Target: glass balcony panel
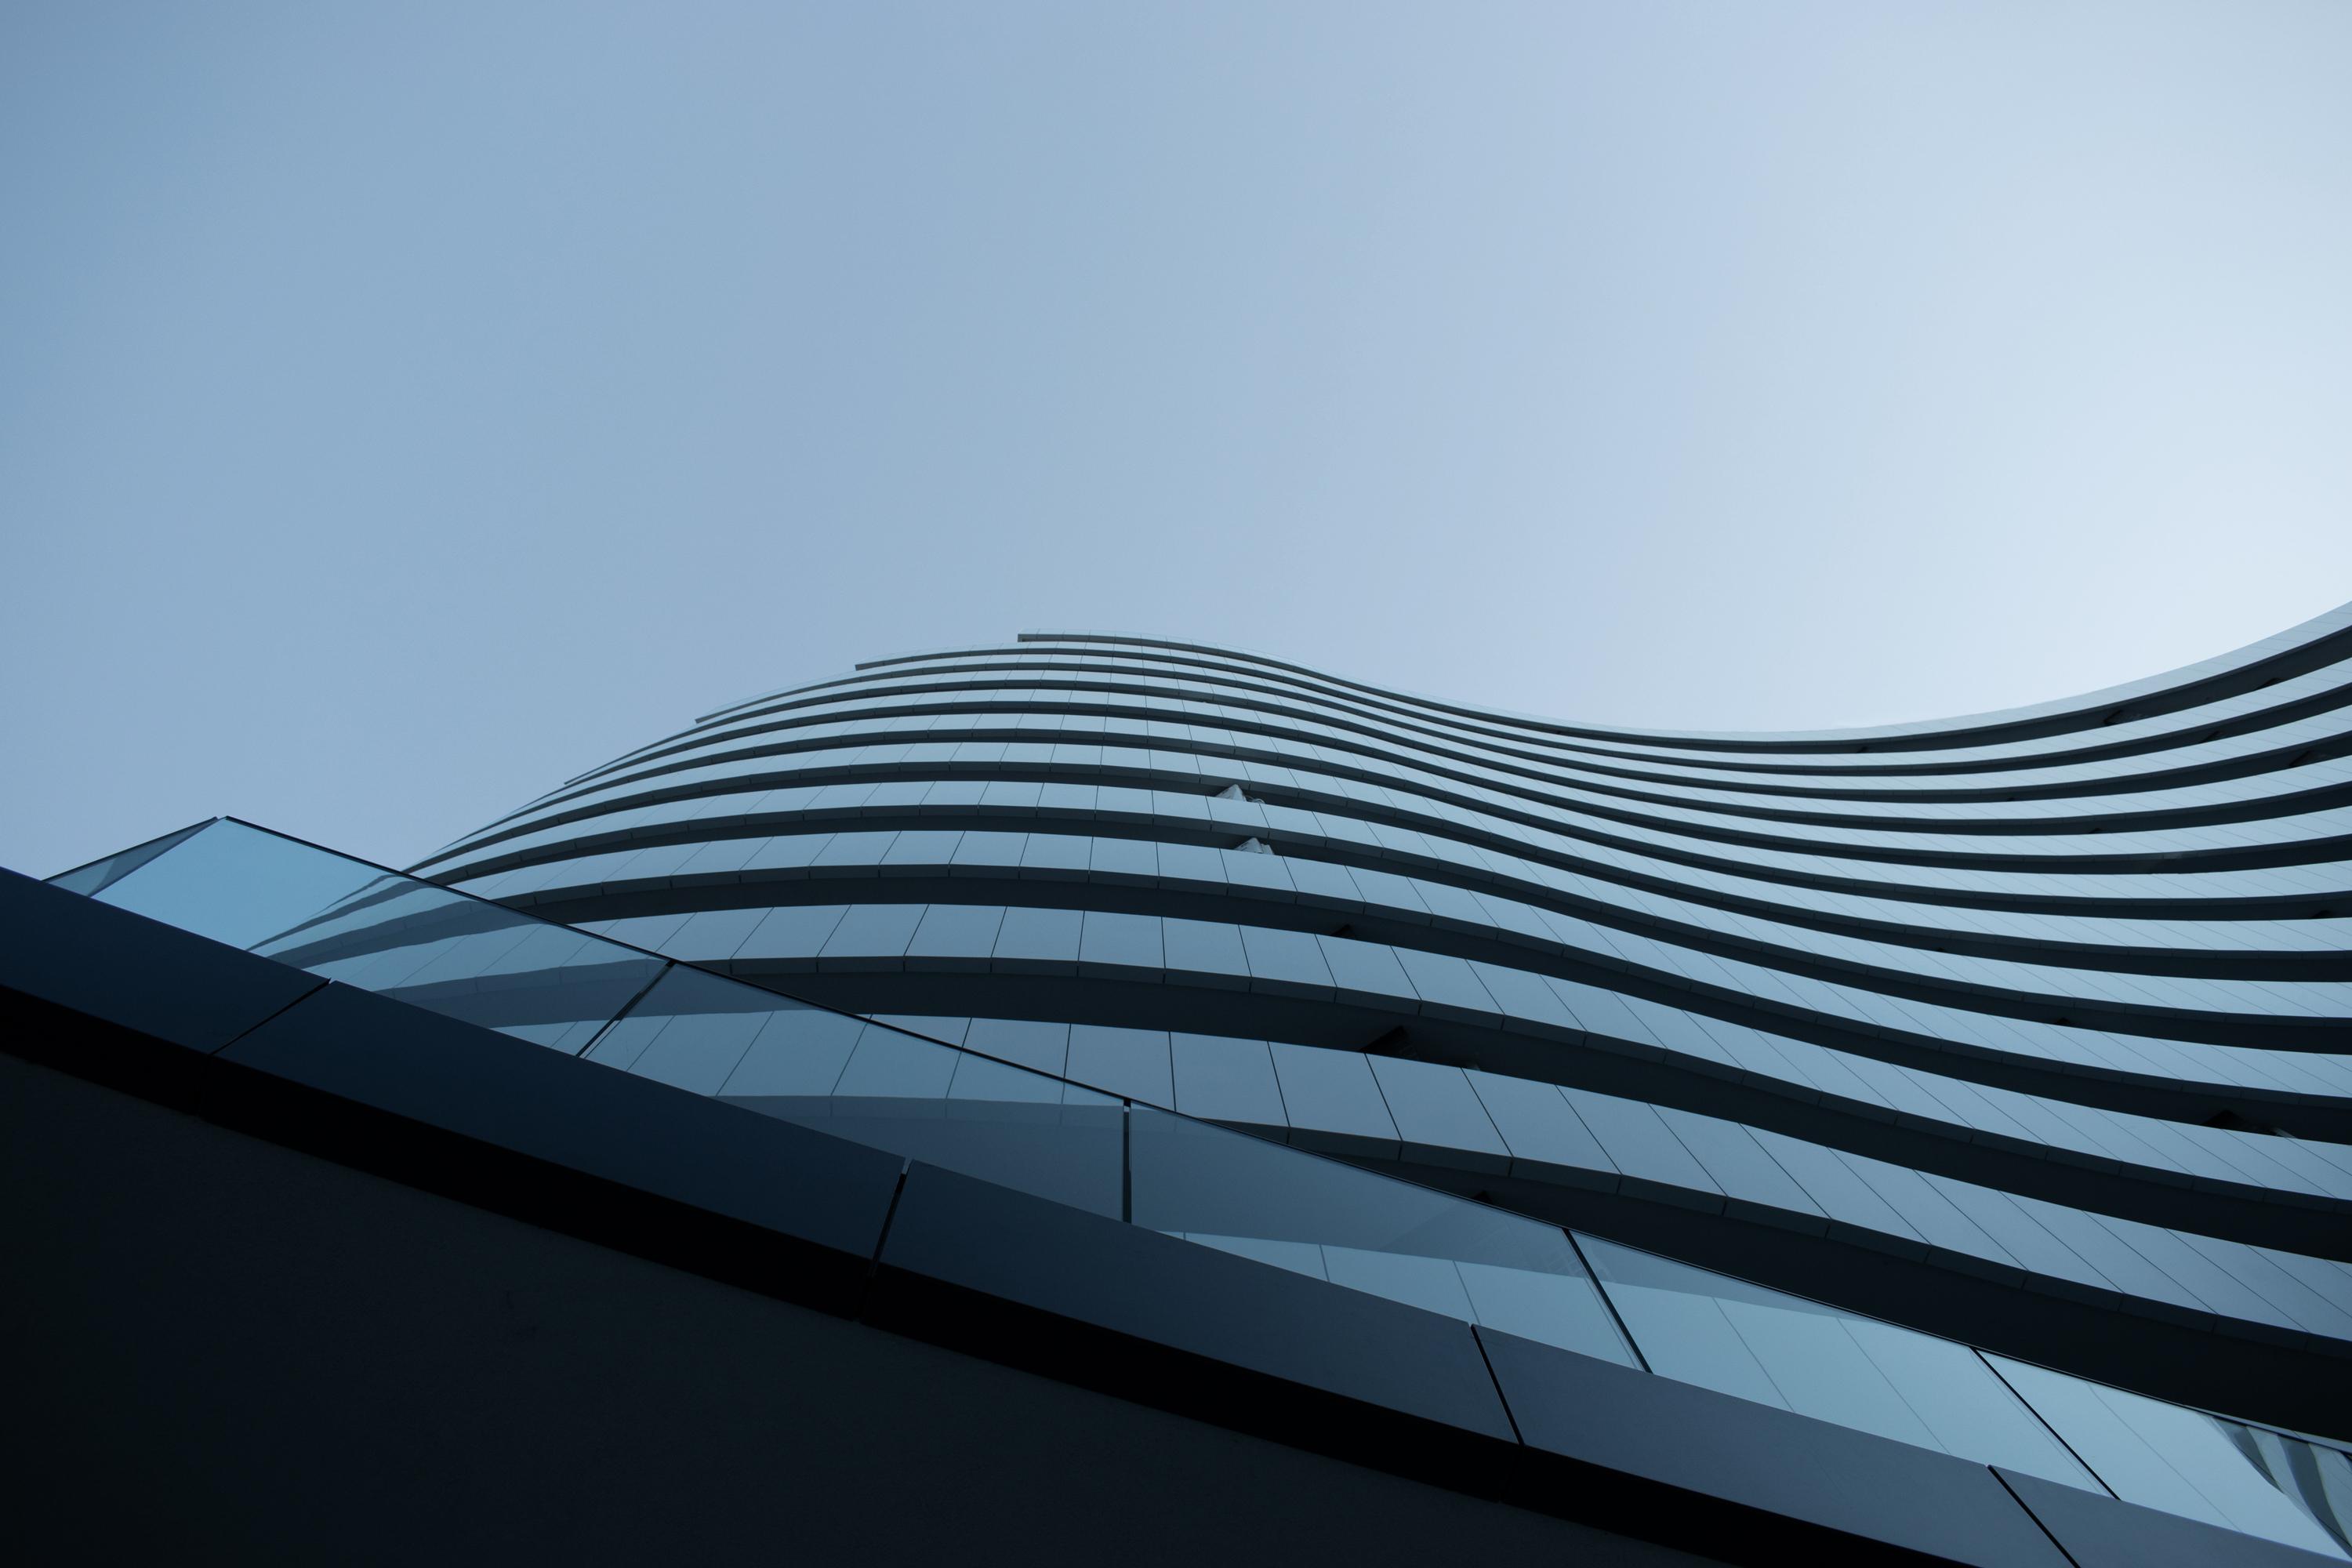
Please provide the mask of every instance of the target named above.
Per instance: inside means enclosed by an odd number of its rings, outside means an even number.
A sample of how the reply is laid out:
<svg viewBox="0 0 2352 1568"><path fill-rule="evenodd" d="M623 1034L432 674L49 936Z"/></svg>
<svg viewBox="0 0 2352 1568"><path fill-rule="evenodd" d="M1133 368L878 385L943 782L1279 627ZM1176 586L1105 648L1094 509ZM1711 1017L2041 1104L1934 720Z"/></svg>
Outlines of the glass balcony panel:
<svg viewBox="0 0 2352 1568"><path fill-rule="evenodd" d="M320 975L555 1048L576 1051L662 971L661 959L236 822L212 823L95 894L101 900Z"/></svg>
<svg viewBox="0 0 2352 1568"><path fill-rule="evenodd" d="M813 1005L226 819L140 846L66 874L58 885L327 977L568 1051L597 1062L1044 1196L1347 1287L1629 1365L1641 1364L1618 1325L1620 1315L1654 1372L1900 1440L2015 1468L2341 1558L2352 1504L2352 1460L2330 1447L2084 1382L1587 1237L1588 1274L1565 1233L1549 1226L1224 1129L1119 1100L1053 1076ZM970 1035L981 1049L1008 1030L1051 1034L1060 1063L1069 1026L997 1020Z"/></svg>
<svg viewBox="0 0 2352 1568"><path fill-rule="evenodd" d="M1550 1226L1211 1125L1138 1106L1129 1111L1133 1223L1463 1320L1630 1365L1636 1364L1564 1234Z"/></svg>
<svg viewBox="0 0 2352 1568"><path fill-rule="evenodd" d="M48 879L51 885L87 896L93 896L152 858L207 827L211 823L200 823L102 858Z"/></svg>
<svg viewBox="0 0 2352 1568"><path fill-rule="evenodd" d="M1579 1244L1650 1367L1661 1375L1980 1462L1998 1464L2095 1491L2098 1484L1969 1348L1580 1234Z"/></svg>
<svg viewBox="0 0 2352 1568"><path fill-rule="evenodd" d="M2320 1468L2323 1455L2338 1462L2332 1469L2340 1488L2343 1455L2270 1431L2261 1433L2284 1470L2306 1468L2318 1485L2281 1485L2252 1429L2234 1422L1997 1355L1984 1357L2117 1496L2129 1501L2337 1558L2351 1555L2336 1532L2342 1528L2344 1493L2330 1495ZM2305 1493L2313 1489L2328 1503L2324 1524Z"/></svg>
<svg viewBox="0 0 2352 1568"><path fill-rule="evenodd" d="M699 971L675 967L598 1040L588 1059L860 1142L1117 1218L1123 1184L1119 1102L1055 1079Z"/></svg>
<svg viewBox="0 0 2352 1568"><path fill-rule="evenodd" d="M210 825L95 894L99 900L241 949L250 949L317 918L373 887L406 881L379 868L225 819Z"/></svg>

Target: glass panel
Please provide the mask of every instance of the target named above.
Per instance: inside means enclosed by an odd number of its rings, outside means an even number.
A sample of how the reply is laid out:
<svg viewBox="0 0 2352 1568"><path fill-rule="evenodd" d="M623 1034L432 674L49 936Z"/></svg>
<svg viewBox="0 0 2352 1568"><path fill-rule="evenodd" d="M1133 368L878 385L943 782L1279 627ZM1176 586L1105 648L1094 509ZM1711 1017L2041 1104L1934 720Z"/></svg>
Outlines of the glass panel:
<svg viewBox="0 0 2352 1568"><path fill-rule="evenodd" d="M597 1042L589 1059L839 1136L1117 1218L1123 1205L1121 1106L1115 1100L881 1025L829 1011L696 970L676 967Z"/></svg>
<svg viewBox="0 0 2352 1568"><path fill-rule="evenodd" d="M322 975L541 1044L575 1052L664 969L663 960L566 927L555 926L422 885L391 879L348 901L341 910L257 945L253 951Z"/></svg>
<svg viewBox="0 0 2352 1568"><path fill-rule="evenodd" d="M1384 1297L1628 1365L1636 1364L1564 1234L1553 1227L1213 1126L1138 1106L1129 1110L1130 1175L1134 1223Z"/></svg>
<svg viewBox="0 0 2352 1568"><path fill-rule="evenodd" d="M1171 1035L1172 1073L1177 1109L1190 1116L1231 1122L1253 1123L1280 1129L1287 1123L1267 1044L1262 1040L1181 1033Z"/></svg>
<svg viewBox="0 0 2352 1568"><path fill-rule="evenodd" d="M1627 1365L1640 1364L1608 1309L1613 1302L1657 1373L1882 1435L2090 1489L2101 1480L2127 1500L2340 1557L2352 1497L2352 1463L2335 1448L2047 1372L1593 1238L1583 1241L1600 1279L1586 1274L1564 1232L1512 1215L1156 1110L1135 1108L1064 1080L759 989L225 819L93 863L59 880L110 903L338 980L569 1051L593 1044L592 1060L1112 1216L1129 1176L1135 1222L1232 1253ZM1065 1070L1069 1026L976 1020L971 1044ZM1077 955L1075 914L1067 930L1025 933L1013 947L1030 962ZM1331 1055L1370 1078L1362 1057L1276 1045L1273 1068Z"/></svg>
<svg viewBox="0 0 2352 1568"><path fill-rule="evenodd" d="M663 970L661 959L237 823L224 820L210 826L101 890L99 900L191 930L320 975L558 1049L575 1052Z"/></svg>
<svg viewBox="0 0 2352 1568"><path fill-rule="evenodd" d="M1892 1438L2096 1491L2098 1484L1969 1348L1580 1234L1579 1243L1650 1367L1660 1374Z"/></svg>
<svg viewBox="0 0 2352 1568"><path fill-rule="evenodd" d="M2315 1519L2340 1546L2352 1553L2352 1458L2333 1447L2218 1417L2209 1418L2269 1480Z"/></svg>
<svg viewBox="0 0 2352 1568"><path fill-rule="evenodd" d="M597 1039L588 1059L704 1095L715 1094L740 1070L754 1042L780 1013L814 1011L773 995L693 970L672 967L631 1011ZM840 1063L836 1058L831 1070L837 1075Z"/></svg>
<svg viewBox="0 0 2352 1568"><path fill-rule="evenodd" d="M305 922L380 881L391 886L406 880L375 868L233 822L220 820L97 893L99 900L245 950Z"/></svg>
<svg viewBox="0 0 2352 1568"><path fill-rule="evenodd" d="M1989 1353L1986 1358L2120 1499L2342 1559L2347 1551L2314 1513L2307 1494L2326 1498L2331 1470L2336 1486L2326 1517L2340 1530L2344 1474L2340 1463L2324 1469L2322 1457L2332 1451L2266 1431L2267 1445L2253 1442L2250 1428L2185 1408ZM2290 1475L2305 1463L2315 1486L2281 1486L2264 1457L2273 1450Z"/></svg>
<svg viewBox="0 0 2352 1568"><path fill-rule="evenodd" d="M211 825L200 823L86 864L48 879L49 883L65 890L89 896L97 893L159 855Z"/></svg>
<svg viewBox="0 0 2352 1568"><path fill-rule="evenodd" d="M1017 1068L870 1025L850 1057L822 1125L843 1136L1114 1218L1122 1208L1123 1110L1119 1101Z"/></svg>

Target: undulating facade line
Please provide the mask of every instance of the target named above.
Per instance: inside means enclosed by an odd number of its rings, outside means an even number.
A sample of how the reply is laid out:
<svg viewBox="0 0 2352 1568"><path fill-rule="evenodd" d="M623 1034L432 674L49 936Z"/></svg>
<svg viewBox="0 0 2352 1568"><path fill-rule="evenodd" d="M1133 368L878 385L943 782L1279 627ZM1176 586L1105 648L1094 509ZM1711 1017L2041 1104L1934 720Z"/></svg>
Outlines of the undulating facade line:
<svg viewBox="0 0 2352 1568"><path fill-rule="evenodd" d="M1265 657L1172 640L1065 632L884 659L736 704L578 777L394 876L219 822L58 880L70 890L604 1068L1001 1184L1122 1226L1469 1327L1527 1444L1507 1344L1544 1347L1990 1470L2063 1551L2063 1497L2112 1498L2273 1549L2352 1556L2352 605L2229 656L2086 697L1949 721L1793 734L1675 734L1553 721L1381 689ZM300 889L232 919L219 892L239 878ZM1899 1545L1965 1562L1979 1548L1920 1539Z"/></svg>

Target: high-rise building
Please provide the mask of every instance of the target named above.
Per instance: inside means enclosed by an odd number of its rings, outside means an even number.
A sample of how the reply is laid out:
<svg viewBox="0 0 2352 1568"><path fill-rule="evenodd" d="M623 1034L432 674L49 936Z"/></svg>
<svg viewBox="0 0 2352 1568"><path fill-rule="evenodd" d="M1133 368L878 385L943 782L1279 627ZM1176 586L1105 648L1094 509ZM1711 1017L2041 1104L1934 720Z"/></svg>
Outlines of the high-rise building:
<svg viewBox="0 0 2352 1568"><path fill-rule="evenodd" d="M884 1489L1061 1521L1017 1548L1031 1556L1298 1552L1321 1550L1574 1549L1597 1561L1777 1560L1791 1553L1995 1563L2311 1562L2352 1552L2352 606L2229 656L2088 697L1945 722L1787 735L1643 732L1490 711L1202 645L1085 633L902 657L738 703L585 774L395 875L224 819L8 895L33 942L5 977L42 1089L96 1118L143 1099L209 1118L209 1160L288 1145L467 1212L488 1211L654 1271L629 1288L689 1324L703 1274L792 1315L726 1332L851 1359L957 1352L919 1373L896 1361L793 1401L794 1442L873 1419L911 1378L929 1390L927 1464ZM857 1438L798 1466L758 1528L889 1555L939 1549L940 1518L842 1488L878 1461ZM575 1393L531 1436L555 1457L526 1491L596 1493ZM1022 1440L1060 1446L1055 1474L1003 1474L1003 1436L958 1441L1013 1394L973 1378L1019 1379ZM628 1422L700 1428L655 1358L625 1365ZM755 1387L727 1407L758 1435L702 1461L708 1478L767 1462Z"/></svg>

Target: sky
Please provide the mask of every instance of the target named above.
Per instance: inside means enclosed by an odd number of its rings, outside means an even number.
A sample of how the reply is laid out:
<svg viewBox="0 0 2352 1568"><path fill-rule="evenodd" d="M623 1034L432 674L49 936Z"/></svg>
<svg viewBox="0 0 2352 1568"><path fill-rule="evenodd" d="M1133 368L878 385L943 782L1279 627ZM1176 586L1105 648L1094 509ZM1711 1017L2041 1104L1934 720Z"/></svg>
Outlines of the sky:
<svg viewBox="0 0 2352 1568"><path fill-rule="evenodd" d="M2352 12L2338 0L1655 3L713 4L412 0L401 5L10 0L0 32L0 864L38 876L222 812L399 865L714 706L882 656L1056 628L1160 632L1271 653L1358 679L1524 711L1653 728L1767 729L1891 722L2028 703L2147 675L2245 644L2352 598Z"/></svg>

